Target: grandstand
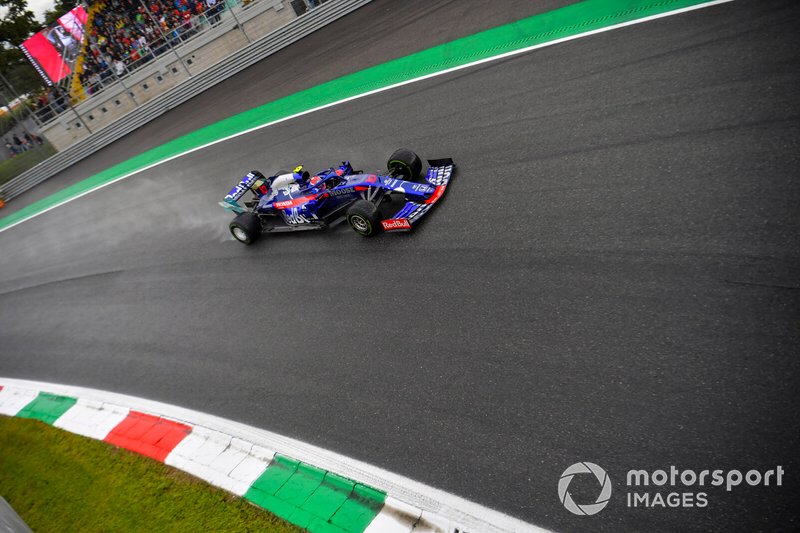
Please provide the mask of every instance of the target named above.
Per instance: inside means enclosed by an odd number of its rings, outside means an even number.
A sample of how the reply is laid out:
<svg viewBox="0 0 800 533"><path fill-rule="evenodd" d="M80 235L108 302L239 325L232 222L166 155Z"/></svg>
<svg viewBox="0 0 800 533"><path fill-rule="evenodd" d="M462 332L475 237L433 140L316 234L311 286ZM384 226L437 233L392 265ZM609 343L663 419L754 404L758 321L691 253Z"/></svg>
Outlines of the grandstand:
<svg viewBox="0 0 800 533"><path fill-rule="evenodd" d="M70 105L86 109L84 103L112 87L123 86L122 97L129 99L135 107L153 96L152 83L142 83L137 72L151 70L143 67L157 63L167 55L171 58L170 65L160 68L154 79L159 86L164 82L164 70L176 75L176 69L185 71L187 76L193 75L192 63L201 64L192 54L186 61L180 56L195 41L207 41L206 35L221 35L226 31L239 30L244 36L244 41L234 46L240 46L252 40L245 33L245 28L256 26L258 37L322 2L300 0L300 4L286 0L103 0L89 4L87 8L88 15L80 54L75 62L71 76L35 100L36 119L43 127L69 111ZM79 120L72 125L89 131L97 116L90 112L79 118L77 113L69 113ZM252 23L253 13L268 12L267 17L275 21ZM221 50L231 54L229 39L220 38ZM115 99L115 105L121 113L126 106ZM103 114L107 114L109 106L102 106ZM140 95L142 87L150 94ZM169 84L165 84L160 90L167 90ZM70 129L70 125L65 123L63 128Z"/></svg>
<svg viewBox="0 0 800 533"><path fill-rule="evenodd" d="M90 94L102 89L104 85L150 61L198 33L203 29L219 21L221 11L227 7L225 3L212 0L147 0L110 0L94 13L91 26L87 32L86 50L82 71L79 75L80 84Z"/></svg>

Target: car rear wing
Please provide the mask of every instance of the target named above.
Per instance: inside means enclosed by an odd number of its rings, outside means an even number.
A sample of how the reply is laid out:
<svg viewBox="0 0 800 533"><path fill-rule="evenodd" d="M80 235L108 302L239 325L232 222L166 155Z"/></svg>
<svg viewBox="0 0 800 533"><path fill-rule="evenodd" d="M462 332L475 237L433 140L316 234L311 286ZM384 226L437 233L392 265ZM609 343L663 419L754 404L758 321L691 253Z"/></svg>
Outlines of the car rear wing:
<svg viewBox="0 0 800 533"><path fill-rule="evenodd" d="M249 190L258 197L265 193L268 187L267 180L264 175L257 171L251 171L242 179L238 185L231 190L219 204L226 210L240 213L248 211L237 203L245 194Z"/></svg>
<svg viewBox="0 0 800 533"><path fill-rule="evenodd" d="M434 188L433 192L425 199L407 201L401 209L391 217L381 221L384 231L409 231L413 224L417 223L441 198L453 175L455 166L451 158L428 160L429 167L425 177L426 182Z"/></svg>

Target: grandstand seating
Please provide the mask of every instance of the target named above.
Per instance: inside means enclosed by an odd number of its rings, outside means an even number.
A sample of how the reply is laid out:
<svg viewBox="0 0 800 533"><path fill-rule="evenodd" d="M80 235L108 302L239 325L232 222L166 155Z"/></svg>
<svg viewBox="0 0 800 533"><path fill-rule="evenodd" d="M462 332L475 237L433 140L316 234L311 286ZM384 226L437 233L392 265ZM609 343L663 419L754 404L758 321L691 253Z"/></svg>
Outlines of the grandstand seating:
<svg viewBox="0 0 800 533"><path fill-rule="evenodd" d="M224 0L200 0L108 0L92 5L93 14L91 26L87 30L87 42L80 69L76 76L79 85L90 94L101 89L104 84L114 82L120 76L135 69L158 56L197 32L201 24L210 24L219 20L219 13L225 6ZM80 94L74 82L73 89L75 94Z"/></svg>

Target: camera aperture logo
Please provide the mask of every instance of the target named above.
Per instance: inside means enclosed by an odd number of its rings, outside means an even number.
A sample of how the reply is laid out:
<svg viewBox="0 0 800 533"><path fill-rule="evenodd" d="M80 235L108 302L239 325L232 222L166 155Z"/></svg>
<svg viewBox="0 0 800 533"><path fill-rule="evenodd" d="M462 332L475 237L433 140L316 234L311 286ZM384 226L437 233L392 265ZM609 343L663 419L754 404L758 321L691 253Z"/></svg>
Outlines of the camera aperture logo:
<svg viewBox="0 0 800 533"><path fill-rule="evenodd" d="M589 462L582 462L571 465L563 473L558 484L558 492L560 500L567 510L577 515L593 515L598 513L605 508L609 501L611 496L612 488L610 479L604 469L596 464ZM595 502L587 504L577 504L573 499L571 494L568 489L573 477L578 474L593 474L600 485L600 492Z"/></svg>

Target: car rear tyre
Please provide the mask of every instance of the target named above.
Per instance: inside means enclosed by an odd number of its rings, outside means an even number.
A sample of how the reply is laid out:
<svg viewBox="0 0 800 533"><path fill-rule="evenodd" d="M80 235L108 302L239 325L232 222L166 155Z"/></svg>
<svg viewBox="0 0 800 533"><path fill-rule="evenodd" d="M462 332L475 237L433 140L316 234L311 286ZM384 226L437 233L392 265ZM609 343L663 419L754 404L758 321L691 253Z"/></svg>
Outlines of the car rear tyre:
<svg viewBox="0 0 800 533"><path fill-rule="evenodd" d="M422 162L418 155L412 151L404 148L399 148L391 155L388 161L387 166L390 172L394 171L406 181L418 181L422 168Z"/></svg>
<svg viewBox="0 0 800 533"><path fill-rule="evenodd" d="M374 236L382 231L381 216L379 209L372 203L366 200L357 200L347 211L347 220L354 231L360 235L367 237Z"/></svg>
<svg viewBox="0 0 800 533"><path fill-rule="evenodd" d="M234 238L240 242L249 245L256 241L261 236L261 224L258 216L250 212L245 212L236 216L229 226L230 231Z"/></svg>

